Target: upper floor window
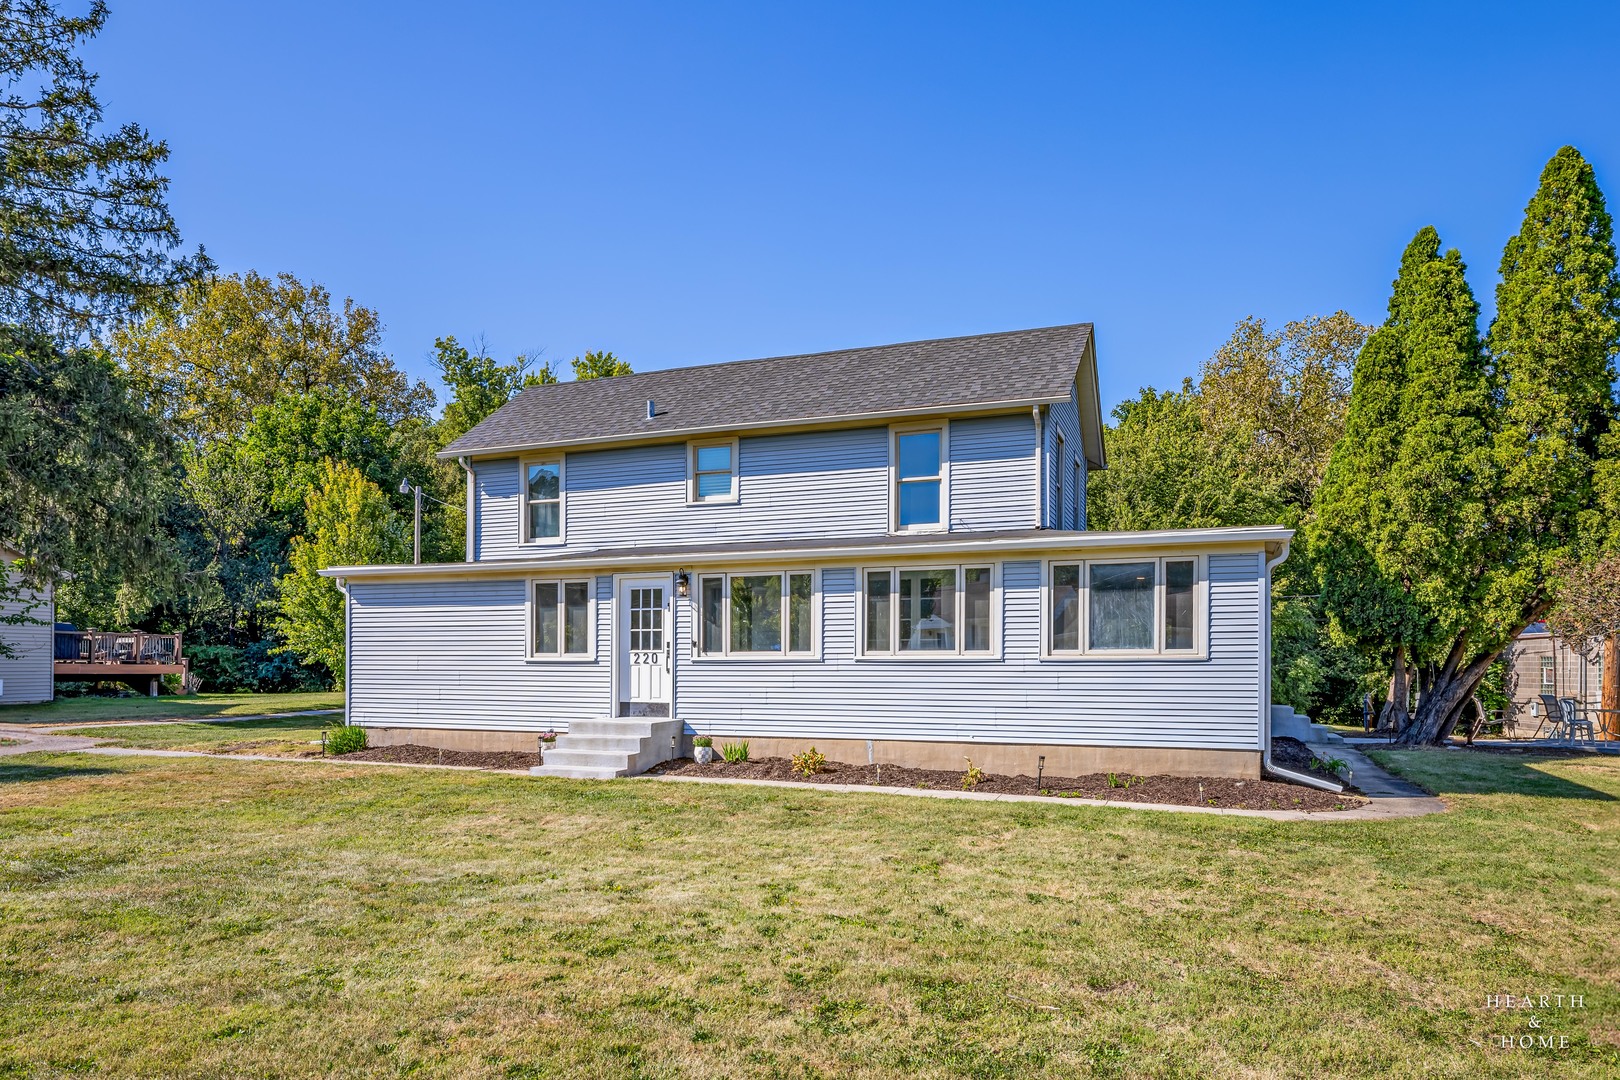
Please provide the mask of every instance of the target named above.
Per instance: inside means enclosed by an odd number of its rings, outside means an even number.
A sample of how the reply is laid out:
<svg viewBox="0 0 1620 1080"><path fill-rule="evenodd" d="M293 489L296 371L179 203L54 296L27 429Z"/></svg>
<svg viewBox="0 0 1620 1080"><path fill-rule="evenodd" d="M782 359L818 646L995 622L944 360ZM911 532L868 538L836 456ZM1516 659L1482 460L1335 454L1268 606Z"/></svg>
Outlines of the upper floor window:
<svg viewBox="0 0 1620 1080"><path fill-rule="evenodd" d="M944 528L944 485L945 431L943 427L897 429L893 434L892 460L894 464L893 516L895 530L927 530Z"/></svg>
<svg viewBox="0 0 1620 1080"><path fill-rule="evenodd" d="M693 502L734 502L738 496L738 441L733 439L707 443L694 443L689 446L689 482L688 501Z"/></svg>
<svg viewBox="0 0 1620 1080"><path fill-rule="evenodd" d="M699 579L698 652L704 656L767 657L815 655L814 574L810 571L705 575Z"/></svg>
<svg viewBox="0 0 1620 1080"><path fill-rule="evenodd" d="M559 542L563 535L563 458L524 461L524 542Z"/></svg>
<svg viewBox="0 0 1620 1080"><path fill-rule="evenodd" d="M1053 655L1091 653L1122 655L1169 654L1196 655L1200 647L1198 559L1194 558L1164 558L1121 561L1055 562L1049 565L1047 594L1048 653Z"/></svg>
<svg viewBox="0 0 1620 1080"><path fill-rule="evenodd" d="M537 658L578 658L591 656L594 652L591 613L591 585L589 580L537 581L531 583L532 636L530 654Z"/></svg>
<svg viewBox="0 0 1620 1080"><path fill-rule="evenodd" d="M1084 486L1083 473L1079 458L1075 457L1072 467L1073 485L1074 495L1070 527L1075 530L1081 530L1081 513L1084 500Z"/></svg>
<svg viewBox="0 0 1620 1080"><path fill-rule="evenodd" d="M863 572L863 654L987 654L992 650L993 604L992 570L989 566L955 566L938 568L898 568L868 569Z"/></svg>
<svg viewBox="0 0 1620 1080"><path fill-rule="evenodd" d="M1064 463L1065 440L1060 432L1055 438L1054 471L1055 480L1054 489L1054 504L1051 520L1056 528L1063 528L1065 516Z"/></svg>

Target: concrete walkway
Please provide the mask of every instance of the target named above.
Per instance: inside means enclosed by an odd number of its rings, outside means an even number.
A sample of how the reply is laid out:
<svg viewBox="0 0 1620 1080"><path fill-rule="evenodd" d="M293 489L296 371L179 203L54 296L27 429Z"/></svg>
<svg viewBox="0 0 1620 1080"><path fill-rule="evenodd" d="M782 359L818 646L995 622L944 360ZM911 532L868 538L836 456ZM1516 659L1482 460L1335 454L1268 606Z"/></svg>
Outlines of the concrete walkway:
<svg viewBox="0 0 1620 1080"><path fill-rule="evenodd" d="M84 721L61 724L40 724L27 726L28 730L58 732L94 728L148 726L194 723L219 724L288 718L321 716L342 714L344 710L340 708L333 708L251 715L210 717Z"/></svg>
<svg viewBox="0 0 1620 1080"><path fill-rule="evenodd" d="M1365 805L1346 811L1254 810L1001 793L746 779L647 775L625 778L634 781L700 784L721 784L848 793L978 801L1026 802L1261 818L1282 821L1349 821L1392 820L1445 812L1445 802L1384 771L1358 751L1346 746L1335 746L1335 753L1346 761L1353 773L1353 782L1369 798ZM527 774L466 766L419 763L361 761L330 757L287 758L268 755L206 753L197 751L98 746L96 739L19 730L3 736L18 739L18 745L0 746L0 756L45 752L71 752L118 757L200 758L264 762L336 764L494 772L515 776Z"/></svg>

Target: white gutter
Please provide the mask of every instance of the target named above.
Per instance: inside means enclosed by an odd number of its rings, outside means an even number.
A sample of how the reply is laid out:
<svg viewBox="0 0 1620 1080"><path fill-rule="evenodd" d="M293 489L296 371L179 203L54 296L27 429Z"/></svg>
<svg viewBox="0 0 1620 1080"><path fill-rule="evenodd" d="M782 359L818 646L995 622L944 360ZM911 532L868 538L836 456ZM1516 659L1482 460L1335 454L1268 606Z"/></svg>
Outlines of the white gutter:
<svg viewBox="0 0 1620 1080"><path fill-rule="evenodd" d="M1294 531L1279 526L1244 527L1126 532L1030 533L1014 537L978 538L969 533L936 535L915 543L854 543L840 546L731 549L649 548L645 553L633 552L599 555L588 550L533 558L488 559L472 563L409 564L330 567L319 571L323 576L354 578L464 577L469 576L513 577L532 572L547 572L559 566L579 568L665 568L678 563L685 567L762 563L793 564L872 559L934 558L941 552L996 555L1020 552L1129 551L1151 548L1180 550L1226 546L1250 549L1256 544L1287 543Z"/></svg>
<svg viewBox="0 0 1620 1080"><path fill-rule="evenodd" d="M1066 401L1065 397L1030 397L992 401L924 406L914 408L793 418L744 424L734 423L628 432L610 436L560 441L515 443L457 449L452 448L436 453L439 459L448 460L464 456L482 458L508 457L531 451L596 447L636 443L672 442L717 433L745 435L755 432L798 428L847 427L915 417L976 415L999 413L1028 406L1036 407Z"/></svg>
<svg viewBox="0 0 1620 1080"><path fill-rule="evenodd" d="M1261 735L1262 771L1293 782L1332 792L1343 792L1344 786L1318 777L1282 768L1274 763L1271 756L1271 665L1272 659L1271 636L1271 584L1273 571L1289 557L1290 541L1283 540L1277 554L1265 562L1262 596L1262 640L1260 678Z"/></svg>
<svg viewBox="0 0 1620 1080"><path fill-rule="evenodd" d="M462 454L458 459L466 475L466 516L465 539L465 561L469 563L474 562L474 535L476 507L475 498L475 475L468 457Z"/></svg>
<svg viewBox="0 0 1620 1080"><path fill-rule="evenodd" d="M1036 503L1037 509L1035 528L1039 529L1044 527L1045 495L1045 463L1042 408L1036 404L1032 409L1035 434L1035 456Z"/></svg>
<svg viewBox="0 0 1620 1080"><path fill-rule="evenodd" d="M344 725L349 726L351 722L352 708L352 603L346 579L338 576L334 581L344 598L345 644L344 671L345 696L344 717Z"/></svg>

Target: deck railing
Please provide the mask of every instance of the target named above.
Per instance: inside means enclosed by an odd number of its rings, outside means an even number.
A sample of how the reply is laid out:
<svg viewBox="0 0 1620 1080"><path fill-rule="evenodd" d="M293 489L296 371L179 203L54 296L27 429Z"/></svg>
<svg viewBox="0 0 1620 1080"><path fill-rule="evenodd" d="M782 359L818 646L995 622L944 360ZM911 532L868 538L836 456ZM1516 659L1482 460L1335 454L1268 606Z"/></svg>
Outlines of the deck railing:
<svg viewBox="0 0 1620 1080"><path fill-rule="evenodd" d="M151 664L178 665L182 664L181 635L136 632L65 631L57 630L55 634L55 660L60 662L115 665L122 664Z"/></svg>

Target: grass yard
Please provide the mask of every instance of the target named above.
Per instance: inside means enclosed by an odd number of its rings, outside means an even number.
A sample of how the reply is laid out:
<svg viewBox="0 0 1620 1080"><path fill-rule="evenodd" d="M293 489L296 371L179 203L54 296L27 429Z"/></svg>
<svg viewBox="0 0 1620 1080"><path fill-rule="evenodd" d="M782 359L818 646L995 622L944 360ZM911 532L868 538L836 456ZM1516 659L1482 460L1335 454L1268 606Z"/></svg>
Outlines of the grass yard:
<svg viewBox="0 0 1620 1080"><path fill-rule="evenodd" d="M344 707L344 693L339 691L273 694L234 693L201 694L187 697L171 696L156 698L133 696L125 698L103 697L60 698L50 703L0 707L0 724L60 724L127 720L190 719L231 716L246 716L318 709L340 709Z"/></svg>
<svg viewBox="0 0 1620 1080"><path fill-rule="evenodd" d="M1613 1077L1619 1070L1620 761L1405 752L1379 755L1454 802L1454 813L1392 822L1282 822L1065 805L1007 804L635 781L594 783L350 765L36 755L0 763L0 1076L45 1076L804 1077L1308 1076ZM1525 1033L1531 1014L1488 1010L1486 994L1583 993L1585 1010L1537 1013L1541 1032L1570 1039L1565 1050L1500 1050L1489 1038Z"/></svg>
<svg viewBox="0 0 1620 1080"><path fill-rule="evenodd" d="M225 753L268 754L295 757L319 756L321 733L335 717L307 716L289 716L213 723L184 723L76 729L70 734L107 740L101 745Z"/></svg>

